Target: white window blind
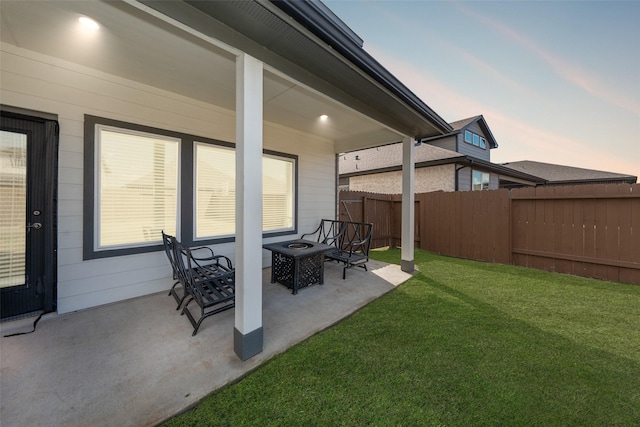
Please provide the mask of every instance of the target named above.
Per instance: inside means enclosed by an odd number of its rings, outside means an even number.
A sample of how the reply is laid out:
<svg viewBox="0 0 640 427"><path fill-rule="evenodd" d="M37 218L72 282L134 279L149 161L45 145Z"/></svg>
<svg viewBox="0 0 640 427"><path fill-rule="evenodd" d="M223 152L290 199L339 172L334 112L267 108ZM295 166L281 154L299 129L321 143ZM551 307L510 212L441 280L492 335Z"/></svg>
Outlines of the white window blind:
<svg viewBox="0 0 640 427"><path fill-rule="evenodd" d="M292 229L294 222L293 214L294 212L294 193L295 189L294 176L294 161L291 159L265 155L263 158L263 231L267 232L272 231Z"/></svg>
<svg viewBox="0 0 640 427"><path fill-rule="evenodd" d="M195 194L196 238L231 236L235 233L235 151L230 148L201 143L195 143Z"/></svg>
<svg viewBox="0 0 640 427"><path fill-rule="evenodd" d="M27 136L25 134L1 131L0 136L0 287L7 287L25 284L26 209Z"/></svg>
<svg viewBox="0 0 640 427"><path fill-rule="evenodd" d="M216 237L233 236L235 232L235 200L236 190L235 151L231 148L196 142L195 147L195 235L197 239ZM293 229L294 220L295 192L294 171L295 165L293 159L268 155L263 156L263 231L268 232Z"/></svg>
<svg viewBox="0 0 640 427"><path fill-rule="evenodd" d="M96 196L97 228L96 249L116 247L138 246L161 241L161 230L175 236L177 220L179 140L158 135L146 134L98 125L96 134L98 138L96 153Z"/></svg>

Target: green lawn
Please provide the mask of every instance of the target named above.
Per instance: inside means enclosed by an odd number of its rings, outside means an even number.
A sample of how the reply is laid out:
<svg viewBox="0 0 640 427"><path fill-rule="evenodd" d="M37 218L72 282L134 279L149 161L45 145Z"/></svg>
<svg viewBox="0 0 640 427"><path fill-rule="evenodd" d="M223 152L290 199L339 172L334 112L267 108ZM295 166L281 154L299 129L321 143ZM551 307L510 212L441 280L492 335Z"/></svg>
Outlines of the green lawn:
<svg viewBox="0 0 640 427"><path fill-rule="evenodd" d="M167 426L210 425L247 426L430 426L640 426L640 286L599 281L503 265L487 264L438 256L416 250L416 266L420 271L412 279L333 327L314 336L278 356L242 380L208 396L198 407L170 421ZM399 250L375 252L374 258L399 264Z"/></svg>

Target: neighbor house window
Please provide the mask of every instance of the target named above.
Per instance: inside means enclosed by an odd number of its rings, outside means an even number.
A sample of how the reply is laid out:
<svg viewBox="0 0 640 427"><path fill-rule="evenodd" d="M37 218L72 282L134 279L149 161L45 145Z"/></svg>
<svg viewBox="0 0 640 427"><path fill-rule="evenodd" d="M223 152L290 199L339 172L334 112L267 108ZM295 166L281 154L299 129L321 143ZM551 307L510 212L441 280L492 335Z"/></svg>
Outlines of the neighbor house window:
<svg viewBox="0 0 640 427"><path fill-rule="evenodd" d="M159 240L161 229L175 236L177 219L179 147L180 141L174 138L99 125L96 126L95 179L95 211L96 221L94 245L96 250L123 248L155 243Z"/></svg>
<svg viewBox="0 0 640 427"><path fill-rule="evenodd" d="M472 173L472 190L485 190L489 189L490 175L489 173L474 170Z"/></svg>
<svg viewBox="0 0 640 427"><path fill-rule="evenodd" d="M465 130L464 136L464 140L465 142L484 149L487 147L485 138L479 135L467 130Z"/></svg>
<svg viewBox="0 0 640 427"><path fill-rule="evenodd" d="M470 143L470 144L473 143L473 134L469 131L465 131L465 142Z"/></svg>

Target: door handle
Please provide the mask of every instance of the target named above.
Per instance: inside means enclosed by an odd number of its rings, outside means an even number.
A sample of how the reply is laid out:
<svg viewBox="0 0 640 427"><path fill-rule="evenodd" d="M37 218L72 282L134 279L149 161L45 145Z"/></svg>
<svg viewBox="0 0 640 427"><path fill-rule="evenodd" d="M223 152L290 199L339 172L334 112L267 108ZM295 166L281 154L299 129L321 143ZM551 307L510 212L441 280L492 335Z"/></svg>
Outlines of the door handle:
<svg viewBox="0 0 640 427"><path fill-rule="evenodd" d="M29 230L33 228L34 229L40 229L42 228L42 224L38 222L31 224L29 224L25 227Z"/></svg>

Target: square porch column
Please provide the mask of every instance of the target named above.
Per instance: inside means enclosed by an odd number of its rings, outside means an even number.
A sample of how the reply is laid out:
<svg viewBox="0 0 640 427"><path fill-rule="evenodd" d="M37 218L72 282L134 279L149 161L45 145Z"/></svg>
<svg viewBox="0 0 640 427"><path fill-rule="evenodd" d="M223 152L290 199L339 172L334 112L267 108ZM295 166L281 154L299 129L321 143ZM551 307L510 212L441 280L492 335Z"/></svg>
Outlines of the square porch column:
<svg viewBox="0 0 640 427"><path fill-rule="evenodd" d="M263 136L263 63L245 54L240 54L236 60L236 243L236 280L234 350L240 359L244 361L263 351L262 300L262 160Z"/></svg>
<svg viewBox="0 0 640 427"><path fill-rule="evenodd" d="M414 138L405 137L402 142L403 148L402 183L402 212L401 235L401 270L407 272L414 272L414 237L415 227L414 223L415 211L415 197L414 180L415 160L414 156L415 142Z"/></svg>

